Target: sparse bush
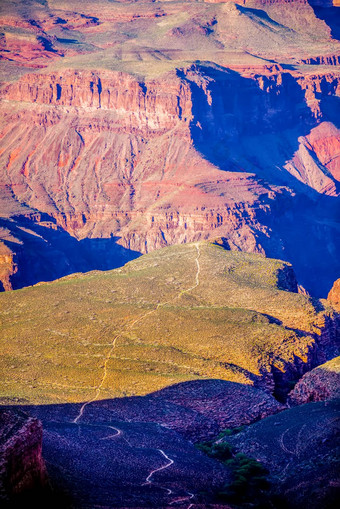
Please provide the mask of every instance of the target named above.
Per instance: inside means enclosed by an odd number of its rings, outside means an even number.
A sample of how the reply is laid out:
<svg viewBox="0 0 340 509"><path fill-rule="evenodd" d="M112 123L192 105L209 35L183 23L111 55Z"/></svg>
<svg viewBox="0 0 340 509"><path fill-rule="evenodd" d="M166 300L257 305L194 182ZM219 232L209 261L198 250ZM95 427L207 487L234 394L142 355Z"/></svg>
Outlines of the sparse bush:
<svg viewBox="0 0 340 509"><path fill-rule="evenodd" d="M227 483L223 487L216 495L219 500L236 504L251 502L256 507L259 503L264 504L266 498L263 492L268 490L270 485L267 479L268 471L260 462L242 453L234 454L231 445L225 442L218 442L208 441L196 445L197 448L212 458L220 461L232 471L233 479L231 483ZM232 430L228 428L222 432L223 436L229 436L241 430L236 428Z"/></svg>
<svg viewBox="0 0 340 509"><path fill-rule="evenodd" d="M196 445L197 448L206 454L210 457L218 460L222 462L232 457L232 447L227 443L214 443L210 441L208 442L204 442Z"/></svg>
<svg viewBox="0 0 340 509"><path fill-rule="evenodd" d="M221 431L217 437L217 440L221 439L227 436L231 436L236 434L240 432L244 429L244 426L237 426L239 427L224 429L226 430Z"/></svg>
<svg viewBox="0 0 340 509"><path fill-rule="evenodd" d="M232 470L233 476L233 481L225 485L221 491L217 495L219 499L237 504L249 501L256 505L256 503L263 500L263 493L261 492L268 490L270 486L266 476L269 474L267 470L260 462L241 453L238 453L225 463Z"/></svg>

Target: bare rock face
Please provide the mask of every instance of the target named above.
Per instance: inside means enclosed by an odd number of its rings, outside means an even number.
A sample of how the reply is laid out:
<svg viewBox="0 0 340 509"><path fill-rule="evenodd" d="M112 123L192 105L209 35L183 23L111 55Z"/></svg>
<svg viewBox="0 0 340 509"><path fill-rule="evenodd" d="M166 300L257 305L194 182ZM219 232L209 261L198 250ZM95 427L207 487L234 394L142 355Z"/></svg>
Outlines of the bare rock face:
<svg viewBox="0 0 340 509"><path fill-rule="evenodd" d="M7 291L12 289L11 278L15 274L17 269L16 265L14 261L14 255L12 251L4 244L0 242L0 289Z"/></svg>
<svg viewBox="0 0 340 509"><path fill-rule="evenodd" d="M6 194L6 201L0 200L1 216L14 217L8 209L18 208L18 222L22 222L20 207L26 207L25 219L35 221L39 214L48 214L50 223L61 228L76 239L115 239L123 248L144 253L168 245L221 236L226 238L230 249L261 253L293 262L300 283L316 296L324 296L331 279L329 267L340 268L336 253L340 242L335 218L338 212L339 180L339 131L337 127L337 106L340 90L337 63L340 50L332 22L319 13L320 4L303 1L255 1L235 3L186 2L185 7L179 2L105 2L98 13L92 1L78 2L69 10L64 6L58 10L40 3L8 3L1 12L3 61L3 80L0 93L1 103L0 195ZM9 240L0 236L13 255L18 271L7 267L2 286L6 289L27 285L27 260L19 257ZM43 278L52 264L40 259ZM64 267L73 265L65 251ZM329 14L333 8L328 3L322 5ZM304 238L303 253L299 243Z"/></svg>
<svg viewBox="0 0 340 509"><path fill-rule="evenodd" d="M292 404L302 404L315 401L323 401L340 397L340 357L337 357L305 374L299 381L289 395L288 401Z"/></svg>
<svg viewBox="0 0 340 509"><path fill-rule="evenodd" d="M339 279L335 281L333 286L331 290L328 295L328 299L335 308L336 309L340 311L340 279Z"/></svg>
<svg viewBox="0 0 340 509"><path fill-rule="evenodd" d="M327 196L337 196L337 130L331 123L312 128L320 113L313 90L319 89L327 94L328 87L338 87L337 78L329 74L306 79L276 69L262 70L262 75L250 73L241 78L238 74L194 67L183 74L142 84L123 73L65 72L58 75L26 75L18 82L3 89L3 143L5 148L1 155L4 171L2 179L5 186L14 190L17 200L49 215L59 226L78 239L119 237L121 246L134 251L145 252L170 244L193 241L223 235L228 241L230 249L264 253L284 258L290 241L270 221L275 208L289 208L288 203L296 201L286 187L266 184L250 173L252 166L248 161L233 162L240 157L240 145L245 144L251 157L263 159L264 152L257 152L255 131L261 131L268 144L273 131L292 130L301 115L300 101L307 99L314 107L303 111L304 121L310 126L297 151L285 165L286 173L280 176L281 184L288 184L291 178ZM259 160L263 177L269 178L266 161ZM262 111L265 106L267 112L264 118ZM290 106L296 101L296 110ZM12 149L14 136L16 148Z"/></svg>
<svg viewBox="0 0 340 509"><path fill-rule="evenodd" d="M21 412L16 412L5 410L1 410L0 415L0 501L4 504L14 504L26 497L40 496L42 491L47 488L47 475L44 462L42 458L42 425L37 419L29 417Z"/></svg>

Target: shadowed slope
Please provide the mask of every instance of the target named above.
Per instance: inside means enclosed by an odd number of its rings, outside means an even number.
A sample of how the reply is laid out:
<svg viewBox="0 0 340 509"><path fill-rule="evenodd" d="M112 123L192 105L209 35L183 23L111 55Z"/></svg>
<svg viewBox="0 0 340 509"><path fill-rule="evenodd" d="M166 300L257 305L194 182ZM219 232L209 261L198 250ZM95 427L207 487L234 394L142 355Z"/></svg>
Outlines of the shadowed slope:
<svg viewBox="0 0 340 509"><path fill-rule="evenodd" d="M260 461L270 472L269 479L272 483L271 492L276 495L276 500L278 507L286 507L299 509L305 505L314 509L334 509L339 494L338 481L339 459L339 400L334 400L329 402L311 403L292 408L274 416L269 417L248 427L245 431L226 439L240 452L255 458Z"/></svg>
<svg viewBox="0 0 340 509"><path fill-rule="evenodd" d="M70 235L56 224L54 219L45 214L32 213L33 217L15 216L10 219L0 217L0 243L3 247L5 256L3 274L0 270L0 283L2 282L6 290L19 288L35 284L42 281L50 281L77 272L86 272L90 270L106 270L121 266L128 261L139 256L137 252L129 250L118 244L116 238L78 240Z"/></svg>

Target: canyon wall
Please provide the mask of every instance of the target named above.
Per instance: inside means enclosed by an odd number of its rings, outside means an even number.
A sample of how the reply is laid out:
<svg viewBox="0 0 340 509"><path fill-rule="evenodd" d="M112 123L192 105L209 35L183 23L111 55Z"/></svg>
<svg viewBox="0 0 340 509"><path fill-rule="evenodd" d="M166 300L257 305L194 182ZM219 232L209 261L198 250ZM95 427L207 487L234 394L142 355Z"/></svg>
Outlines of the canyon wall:
<svg viewBox="0 0 340 509"><path fill-rule="evenodd" d="M340 358L337 357L332 360L318 367L307 373L302 377L289 394L289 400L290 404L304 404L309 402L322 401L339 398L340 396Z"/></svg>
<svg viewBox="0 0 340 509"><path fill-rule="evenodd" d="M35 497L40 498L41 494L48 487L46 468L42 457L42 425L37 419L29 417L20 411L11 411L2 409L0 413L0 501L6 507L15 507L24 500L35 502Z"/></svg>
<svg viewBox="0 0 340 509"><path fill-rule="evenodd" d="M4 86L1 92L3 118L2 122L1 179L3 190L10 189L17 201L48 215L52 221L78 239L116 237L123 247L134 251L145 252L170 244L220 236L227 238L231 249L265 253L271 256L284 257L285 239L279 238L269 221L274 201L284 207L297 190L313 200L312 191L331 197L338 195L338 132L333 124L322 122L324 116L322 99L339 95L339 75L330 72L305 76L285 71L279 66L268 66L260 69L216 70L208 67L194 66L164 78L143 83L123 73L68 70L58 74L28 74L15 83ZM287 143L285 151L276 142L283 134ZM302 135L296 145L296 130ZM333 211L334 205L330 199L328 207ZM273 172L274 166L280 166L282 170Z"/></svg>
<svg viewBox="0 0 340 509"><path fill-rule="evenodd" d="M334 283L328 295L328 299L334 308L340 311L340 279L339 279L334 282Z"/></svg>
<svg viewBox="0 0 340 509"><path fill-rule="evenodd" d="M247 1L242 3L172 2L102 3L97 13L92 2L75 2L71 10L42 4L19 2L16 8L9 2L0 13L3 80L0 89L2 118L0 124L0 213L3 218L0 235L6 253L0 271L3 290L60 277L75 270L112 268L137 255L171 244L223 236L230 249L261 253L293 262L299 283L317 296L326 296L340 269L340 263L335 254L340 244L337 222L339 212L339 73L336 67L340 54L336 26L331 19L334 7L322 10L312 2ZM100 244L111 253L105 258L104 249L92 256ZM70 245L83 255L72 259ZM57 247L56 237L62 238L63 251ZM64 233L83 244L76 245Z"/></svg>

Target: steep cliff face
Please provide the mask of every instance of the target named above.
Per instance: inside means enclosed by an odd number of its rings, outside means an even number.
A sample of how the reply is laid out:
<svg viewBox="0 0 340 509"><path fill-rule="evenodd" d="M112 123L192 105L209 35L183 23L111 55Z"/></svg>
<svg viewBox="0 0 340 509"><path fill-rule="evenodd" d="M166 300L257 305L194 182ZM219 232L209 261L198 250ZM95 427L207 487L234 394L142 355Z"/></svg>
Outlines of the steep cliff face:
<svg viewBox="0 0 340 509"><path fill-rule="evenodd" d="M3 186L12 190L17 200L51 216L63 228L78 239L119 237L121 246L135 251L146 252L169 244L221 236L227 238L231 249L265 253L283 258L286 239L279 237L269 222L274 202L283 203L293 195L286 185L305 191L298 184L329 196L337 196L337 160L338 132L332 123L318 125L322 110L317 95L327 96L338 92L339 78L329 73L304 77L286 72L274 65L257 71L244 70L242 75L235 71L194 66L186 71L143 83L123 73L78 71L67 71L57 74L28 74L17 82L4 87L2 91L3 120L1 161ZM284 133L290 149L284 153L274 140ZM304 135L294 154L294 136L297 125ZM272 153L259 148L259 134ZM274 161L282 167L280 174L273 174Z"/></svg>
<svg viewBox="0 0 340 509"><path fill-rule="evenodd" d="M14 255L12 251L4 244L0 242L0 289L7 291L12 289L11 279L16 272L17 268L16 264L14 261Z"/></svg>
<svg viewBox="0 0 340 509"><path fill-rule="evenodd" d="M280 359L280 355L277 351L277 359L273 364L270 371L270 376L266 379L273 384L273 393L279 401L291 400L291 394L293 399L297 395L296 400L298 399L299 387L302 387L302 393L305 392L303 388L304 384L303 380L312 380L310 373L323 371L321 367L314 370L313 368L322 364L328 359L332 359L340 353L340 318L338 314L332 312L329 314L321 314L315 324L313 334L312 332L313 339L309 344L302 355L296 351L287 362ZM323 400L323 396L325 392L320 389L319 393L319 397L306 399L305 402ZM299 379L296 390L290 392L292 385ZM336 375L333 379L335 382ZM335 392L338 390L334 387ZM327 376L323 378L327 379Z"/></svg>
<svg viewBox="0 0 340 509"><path fill-rule="evenodd" d="M29 212L24 215L20 215L9 218L0 218L0 234L3 241L0 252L0 279L4 290L11 290L35 284L42 281L49 281L76 272L84 272L92 270L106 270L123 265L128 261L139 256L138 252L126 249L117 243L115 238L85 239L79 241L57 225L54 218L45 214Z"/></svg>
<svg viewBox="0 0 340 509"><path fill-rule="evenodd" d="M340 311L340 279L339 279L335 281L333 286L328 295L328 299L335 308L339 311Z"/></svg>
<svg viewBox="0 0 340 509"><path fill-rule="evenodd" d="M34 501L34 493L38 499L41 494L47 487L47 475L45 466L42 456L42 425L37 419L29 417L21 412L15 412L1 409L0 414L0 499L5 506L12 507L26 496L26 500L30 500Z"/></svg>
<svg viewBox="0 0 340 509"><path fill-rule="evenodd" d="M37 2L8 4L0 14L3 30L4 80L0 92L2 108L0 162L1 193L5 193L8 201L0 203L2 216L13 217L8 203L29 207L25 214L16 211L17 223L29 219L34 230L40 213L49 214L48 222L65 230L76 239L114 239L124 248L144 253L171 244L223 236L231 249L262 253L291 261L295 266L299 282L313 293L324 296L340 267L335 254L340 242L336 223L339 189L339 132L337 128L337 105L339 93L339 74L333 63L340 50L331 28L308 2L285 2L203 3L189 2L131 3L104 2L96 12L91 1L77 2L71 10L61 7L57 10ZM26 261L21 261L14 276L14 268L7 268L6 288L27 284L28 278L22 277ZM307 242L305 253L298 247L301 232L306 232ZM1 239L12 253L17 253L5 234ZM73 266L65 252L64 267ZM279 225L275 219L278 214L285 216ZM88 270L85 263L77 266L81 270ZM49 271L48 262L41 276ZM31 45L27 52L21 44ZM48 67L32 73L28 70Z"/></svg>
<svg viewBox="0 0 340 509"><path fill-rule="evenodd" d="M340 397L340 358L337 357L305 374L299 381L289 395L289 402L292 404L301 404L318 401L323 401L338 398Z"/></svg>

